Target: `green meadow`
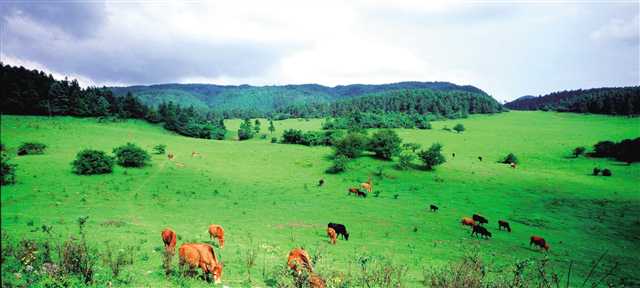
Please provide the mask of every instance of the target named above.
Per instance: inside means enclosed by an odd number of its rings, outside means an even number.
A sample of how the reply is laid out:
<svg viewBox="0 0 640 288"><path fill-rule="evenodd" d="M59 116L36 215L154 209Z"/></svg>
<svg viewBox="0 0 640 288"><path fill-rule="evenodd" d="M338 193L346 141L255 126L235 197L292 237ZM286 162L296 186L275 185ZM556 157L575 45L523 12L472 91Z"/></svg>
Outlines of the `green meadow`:
<svg viewBox="0 0 640 288"><path fill-rule="evenodd" d="M163 287L185 284L194 287L213 285L197 279L178 280L164 277L160 231L169 226L180 236L178 242L209 242L208 225L215 223L225 227L225 249L214 248L224 263L223 284L227 286L268 286L273 273L284 266L289 250L302 246L318 259L316 265L318 273L328 280L358 273L363 258L406 266L405 287L422 286L423 271L456 263L466 255L477 253L488 267L488 277L511 277L516 262L528 259L535 262L548 257L550 269L565 278L572 263L571 286L580 287L595 261L606 252L590 280L599 279L618 263L609 279L623 279L632 286L640 284L637 266L640 252L640 167L603 159L570 156L575 146L589 147L601 140L617 141L640 136L640 122L638 118L544 112L510 112L491 115L475 115L465 119L432 122L432 130L395 129L404 142L420 143L425 149L435 142L442 143L447 162L432 171L413 170L401 171L394 168L397 161L381 161L367 155L350 162L345 173L333 175L323 173L331 164L331 148L270 143L267 121L262 121L262 131L269 136L240 142L234 139L241 120L229 120L225 123L229 132L226 140L218 141L183 137L143 121L101 123L93 118L14 116L3 115L1 119L1 140L17 165L17 184L2 186L1 197L2 234L13 241L48 238L38 227L51 224L54 243L60 243L78 233L77 217L88 216L86 237L90 245L102 252L107 244L130 252L135 261L122 272L130 280L119 286ZM172 162L164 155L152 155L151 165L141 169L116 167L111 175L79 176L72 173L70 164L79 150L89 148L107 151L128 142L135 143L150 152L155 145L164 143L175 158ZM489 240L478 239L459 223L461 218L476 213L487 216L493 237ZM322 119L303 120L290 119L275 122L277 138L284 129L320 130ZM345 223L351 235L349 241L339 240L336 246L328 244L325 230L328 222ZM15 156L16 146L28 141L42 142L48 146L44 155ZM363 199L347 195L347 189L367 180L370 175L377 195ZM548 254L528 245L530 235L544 236L550 245ZM99 260L95 272L98 285L111 281L111 271ZM496 162L512 151L522 162L516 169ZM613 177L591 176L593 167L610 168ZM497 219L510 221L513 232L498 231ZM247 268L246 259L250 250L256 253L255 265ZM442 130L463 123L467 131L459 133ZM439 205L439 212L429 212L429 204ZM324 186L316 187L321 177L326 181ZM195 150L201 157L190 157Z"/></svg>

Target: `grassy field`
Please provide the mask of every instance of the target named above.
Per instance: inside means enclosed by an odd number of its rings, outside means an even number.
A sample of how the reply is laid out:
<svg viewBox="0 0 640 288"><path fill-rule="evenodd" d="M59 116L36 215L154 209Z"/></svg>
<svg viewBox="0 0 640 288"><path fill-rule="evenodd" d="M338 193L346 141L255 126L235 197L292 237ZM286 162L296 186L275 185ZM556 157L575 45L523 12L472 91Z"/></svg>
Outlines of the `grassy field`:
<svg viewBox="0 0 640 288"><path fill-rule="evenodd" d="M545 254L528 246L529 236L535 234L548 238L551 248L548 254L552 270L566 275L570 261L574 261L573 286L580 286L592 264L603 252L608 251L592 279L598 279L618 261L612 279L624 278L640 286L637 264L640 255L640 165L629 166L606 159L570 158L570 151L577 146L590 146L601 140L617 140L640 136L640 120L632 118L538 112L511 112L489 116L472 116L467 119L433 122L433 130L396 130L404 142L416 142L427 148L433 142L442 142L447 161L434 172L395 170L394 163L363 157L351 162L346 173L335 175L323 174L330 163L331 148L269 143L269 138L238 142L234 140L214 141L181 137L144 122L99 123L94 119L58 117L1 116L1 139L11 153L23 141L37 141L49 145L45 155L15 157L12 161L18 165L18 184L2 187L1 230L13 239L44 239L44 232L30 232L44 224L53 226L54 240L61 241L78 232L77 217L89 216L87 227L89 242L100 250L108 243L134 252L134 264L125 269L132 278L131 286L171 286L180 284L163 276L160 231L167 226L173 228L180 237L178 244L188 241L208 241L207 226L212 223L222 224L226 231L225 249L216 249L225 264L223 284L234 287L247 285L246 253L252 249L257 251L256 265L251 268L252 286L267 286L270 273L285 263L288 250L303 245L313 256L322 255L316 269L326 277L338 277L332 271L355 274L359 257L366 256L408 266L405 286L422 286L423 267L435 267L458 261L464 254L477 252L490 267L489 276L510 275L514 262L525 259L540 260ZM72 173L70 163L80 149L90 148L108 151L127 142L133 142L149 150L156 144L164 144L177 156L173 163L164 155L152 155L152 166L141 169L115 168L113 175L79 176ZM459 219L475 212L488 216L492 240L478 240L459 224ZM324 229L328 222L344 223L351 233L351 238L334 246L328 244ZM347 196L347 188L365 181L369 175L373 176L374 190L380 191L379 197L357 198ZM319 130L322 120L290 120L276 121L277 134L288 128ZM522 161L516 170L495 162L511 151ZM595 177L590 175L594 166L610 168L614 177ZM110 271L99 262L96 278L104 283L110 278ZM511 221L513 233L497 231L497 219ZM460 134L441 130L445 126L452 127L462 122L468 130ZM205 286L204 282L193 278L180 285ZM229 131L235 131L241 122L233 120L226 122ZM428 212L428 206L433 203L441 207L438 213ZM323 187L315 187L320 177L327 181ZM191 158L191 151L198 151L203 157ZM383 176L374 176L380 169Z"/></svg>

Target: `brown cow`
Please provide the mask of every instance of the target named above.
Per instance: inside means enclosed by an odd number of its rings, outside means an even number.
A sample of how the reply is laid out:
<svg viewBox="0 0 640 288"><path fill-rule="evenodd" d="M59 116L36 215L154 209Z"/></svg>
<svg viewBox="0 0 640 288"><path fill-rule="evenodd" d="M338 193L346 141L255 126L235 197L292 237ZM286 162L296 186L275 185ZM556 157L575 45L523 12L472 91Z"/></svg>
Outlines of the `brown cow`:
<svg viewBox="0 0 640 288"><path fill-rule="evenodd" d="M326 286L325 282L321 277L316 274L311 274L309 278L309 286L312 288L325 288Z"/></svg>
<svg viewBox="0 0 640 288"><path fill-rule="evenodd" d="M309 273L313 272L313 268L311 262L311 260L307 252L301 248L295 248L289 252L287 263L288 267L299 274L301 273L301 268L303 268Z"/></svg>
<svg viewBox="0 0 640 288"><path fill-rule="evenodd" d="M461 221L461 224L464 226L470 226L472 227L476 225L476 223L472 218L468 217L463 217Z"/></svg>
<svg viewBox="0 0 640 288"><path fill-rule="evenodd" d="M332 228L328 227L327 230L327 234L329 238L329 241L330 243L335 245L336 243L337 235L336 231Z"/></svg>
<svg viewBox="0 0 640 288"><path fill-rule="evenodd" d="M176 239L176 233L172 230L168 228L166 228L161 232L161 236L165 246L165 250L170 253L173 254L175 253Z"/></svg>
<svg viewBox="0 0 640 288"><path fill-rule="evenodd" d="M530 241L530 246L533 245L537 246L546 251L548 251L549 247L549 246L545 239L539 236L531 236Z"/></svg>
<svg viewBox="0 0 640 288"><path fill-rule="evenodd" d="M355 195L361 197L366 197L367 195L366 193L362 191L357 188L353 187L352 187L348 189L348 195L354 194Z"/></svg>
<svg viewBox="0 0 640 288"><path fill-rule="evenodd" d="M192 151L192 158L199 157L201 156L201 154L195 151Z"/></svg>
<svg viewBox="0 0 640 288"><path fill-rule="evenodd" d="M224 247L224 230L220 225L214 224L210 224L209 229L210 239L212 240L215 238L219 239L218 240L219 247L222 248Z"/></svg>
<svg viewBox="0 0 640 288"><path fill-rule="evenodd" d="M172 153L168 153L168 155L167 155L169 160L173 160L174 156L174 154Z"/></svg>
<svg viewBox="0 0 640 288"><path fill-rule="evenodd" d="M179 251L180 259L179 264L182 270L188 264L190 271L196 267L200 267L204 275L205 280L209 281L208 274L212 274L215 284L221 283L222 271L223 266L221 262L219 262L213 249L210 245L201 243L185 243L180 246Z"/></svg>
<svg viewBox="0 0 640 288"><path fill-rule="evenodd" d="M371 177L369 175L368 180L369 181L360 184L361 188L369 193L373 192L372 191L372 188L373 186Z"/></svg>

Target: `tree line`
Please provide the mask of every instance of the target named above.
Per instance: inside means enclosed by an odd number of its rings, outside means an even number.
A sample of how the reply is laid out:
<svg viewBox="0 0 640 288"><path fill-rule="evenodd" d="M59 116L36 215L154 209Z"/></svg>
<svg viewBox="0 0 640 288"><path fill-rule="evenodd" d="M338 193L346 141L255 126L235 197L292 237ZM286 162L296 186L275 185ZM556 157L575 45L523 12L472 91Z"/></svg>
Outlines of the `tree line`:
<svg viewBox="0 0 640 288"><path fill-rule="evenodd" d="M6 114L31 115L93 117L101 117L117 119L142 119L152 123L164 123L165 128L185 136L210 139L223 139L226 131L223 121L222 115L212 112L201 112L192 107L182 107L178 104L162 102L157 108L143 104L139 99L128 93L124 96L115 96L110 89L94 87L81 88L77 80L57 80L41 71L6 65L0 62L0 89L2 96L0 100L0 113Z"/></svg>

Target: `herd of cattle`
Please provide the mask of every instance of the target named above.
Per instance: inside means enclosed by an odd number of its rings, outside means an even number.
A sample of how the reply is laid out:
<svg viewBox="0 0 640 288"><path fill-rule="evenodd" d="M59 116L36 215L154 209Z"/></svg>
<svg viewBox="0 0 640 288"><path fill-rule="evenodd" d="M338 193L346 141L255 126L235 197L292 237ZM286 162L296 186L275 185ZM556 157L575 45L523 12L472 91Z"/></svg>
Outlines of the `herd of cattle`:
<svg viewBox="0 0 640 288"><path fill-rule="evenodd" d="M213 277L214 283L221 283L223 263L219 261L212 246L205 243L183 243L179 249L179 267L184 272L188 265L188 271L192 271L199 267L204 274L205 281L209 281L209 274ZM306 272L308 277L304 278L308 283L310 287L319 288L325 287L325 281L314 272L309 254L302 248L295 248L288 254L287 265L297 279L301 279L302 272ZM471 227L471 235L488 239L492 237L492 233L484 226L490 222L484 216L474 213L471 217L464 217L460 220L462 225ZM337 223L328 223L326 231L330 243L335 245L339 236L345 240L349 240L349 234L345 225ZM167 253L175 254L176 232L166 227L161 234ZM217 239L219 248L224 248L224 230L221 225L211 224L208 229L211 240ZM357 196L364 197L373 190L373 184L370 176L367 182L361 183L360 187L350 187L348 195L354 194ZM530 237L529 244L548 251L549 246L544 238L535 235ZM512 231L509 222L502 220L498 220L498 230ZM440 208L432 203L429 208L431 212L437 212ZM317 186L322 186L325 181L320 179Z"/></svg>

